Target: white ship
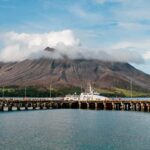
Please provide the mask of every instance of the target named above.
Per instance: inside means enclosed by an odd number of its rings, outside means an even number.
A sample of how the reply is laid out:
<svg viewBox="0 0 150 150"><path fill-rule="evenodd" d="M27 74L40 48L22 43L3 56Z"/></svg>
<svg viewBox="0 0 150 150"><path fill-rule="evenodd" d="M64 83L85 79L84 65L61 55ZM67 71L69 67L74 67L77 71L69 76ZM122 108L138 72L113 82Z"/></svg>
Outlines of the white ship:
<svg viewBox="0 0 150 150"><path fill-rule="evenodd" d="M73 95L66 95L64 98L64 100L68 100L81 101L85 101L92 100L90 101L94 100L92 101L98 101L109 100L109 98L104 96L101 96L99 93L95 92L94 93L94 89L93 91L91 85L89 85L89 92L83 92L79 95L76 94L76 93Z"/></svg>

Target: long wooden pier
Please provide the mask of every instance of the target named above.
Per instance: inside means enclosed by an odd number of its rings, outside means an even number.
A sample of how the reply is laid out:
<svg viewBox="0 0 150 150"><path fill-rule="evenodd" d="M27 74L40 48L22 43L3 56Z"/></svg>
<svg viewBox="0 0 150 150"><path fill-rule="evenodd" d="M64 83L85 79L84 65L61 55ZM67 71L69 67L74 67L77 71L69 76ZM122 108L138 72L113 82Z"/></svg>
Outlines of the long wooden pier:
<svg viewBox="0 0 150 150"><path fill-rule="evenodd" d="M0 102L0 111L6 111L19 110L17 111L24 110L30 110L49 109L57 109L64 108L82 109L86 109L105 110L124 110L141 111L145 111L150 112L150 100L143 101L135 100L113 100L95 101L72 101L56 100L52 100L40 99L42 100L32 99L17 100L9 99L1 99Z"/></svg>

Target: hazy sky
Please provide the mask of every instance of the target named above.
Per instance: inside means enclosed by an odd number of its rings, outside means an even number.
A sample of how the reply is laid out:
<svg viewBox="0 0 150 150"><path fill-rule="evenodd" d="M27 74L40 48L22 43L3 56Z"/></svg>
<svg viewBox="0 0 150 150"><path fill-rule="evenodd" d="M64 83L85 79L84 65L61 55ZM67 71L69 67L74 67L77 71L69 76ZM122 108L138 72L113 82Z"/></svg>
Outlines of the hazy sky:
<svg viewBox="0 0 150 150"><path fill-rule="evenodd" d="M57 47L59 52L74 58L79 57L79 54L88 58L92 58L121 61L126 61L131 63L138 68L150 74L150 0L135 0L137 1L129 0L0 0L0 59L3 61L9 61L22 60L35 55L40 55L46 46Z"/></svg>

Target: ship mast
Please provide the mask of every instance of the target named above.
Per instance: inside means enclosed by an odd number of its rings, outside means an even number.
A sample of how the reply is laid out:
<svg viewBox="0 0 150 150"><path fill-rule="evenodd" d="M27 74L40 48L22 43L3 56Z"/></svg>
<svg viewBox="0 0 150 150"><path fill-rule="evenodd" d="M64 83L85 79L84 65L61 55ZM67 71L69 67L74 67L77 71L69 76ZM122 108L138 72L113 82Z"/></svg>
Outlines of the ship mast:
<svg viewBox="0 0 150 150"><path fill-rule="evenodd" d="M26 99L26 86L25 88L25 89L24 93L25 91L24 95Z"/></svg>
<svg viewBox="0 0 150 150"><path fill-rule="evenodd" d="M92 94L92 101L93 99L93 92L91 84L89 82L89 93Z"/></svg>
<svg viewBox="0 0 150 150"><path fill-rule="evenodd" d="M5 91L3 86L3 88L3 99L4 97L4 93Z"/></svg>
<svg viewBox="0 0 150 150"><path fill-rule="evenodd" d="M89 84L89 92L92 93L93 93L93 92L90 82Z"/></svg>
<svg viewBox="0 0 150 150"><path fill-rule="evenodd" d="M130 79L130 87L131 95L131 99L133 96L133 84L132 86L133 82L132 84L132 79Z"/></svg>
<svg viewBox="0 0 150 150"><path fill-rule="evenodd" d="M51 85L50 83L49 92L50 92L49 95L51 99Z"/></svg>

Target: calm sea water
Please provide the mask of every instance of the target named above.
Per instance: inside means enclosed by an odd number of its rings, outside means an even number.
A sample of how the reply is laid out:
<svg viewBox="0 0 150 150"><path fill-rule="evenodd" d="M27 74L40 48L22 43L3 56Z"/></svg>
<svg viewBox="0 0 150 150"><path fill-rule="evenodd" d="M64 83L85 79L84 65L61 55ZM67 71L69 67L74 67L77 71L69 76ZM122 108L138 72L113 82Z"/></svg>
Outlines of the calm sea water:
<svg viewBox="0 0 150 150"><path fill-rule="evenodd" d="M150 150L150 113L138 112L124 111L102 111L86 110L61 109L57 110L31 111L12 112L8 112L0 113L0 150Z"/></svg>

